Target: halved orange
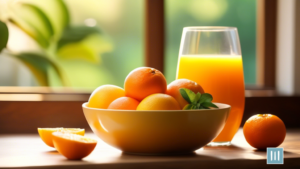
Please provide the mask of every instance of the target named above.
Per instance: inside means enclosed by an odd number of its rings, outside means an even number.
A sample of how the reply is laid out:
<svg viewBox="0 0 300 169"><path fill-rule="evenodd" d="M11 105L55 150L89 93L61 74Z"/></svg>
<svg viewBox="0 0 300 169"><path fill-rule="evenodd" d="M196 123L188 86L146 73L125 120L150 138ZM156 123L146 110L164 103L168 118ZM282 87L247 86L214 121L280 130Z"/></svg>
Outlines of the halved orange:
<svg viewBox="0 0 300 169"><path fill-rule="evenodd" d="M44 142L46 144L51 147L55 147L54 146L52 139L52 133L54 132L61 131L59 132L71 133L81 135L83 136L85 134L85 130L84 129L76 128L38 128L38 132L41 138Z"/></svg>
<svg viewBox="0 0 300 169"><path fill-rule="evenodd" d="M72 160L78 160L83 158L89 155L94 149L97 144L97 141L93 139L75 134L59 132L54 132L53 134L52 132L53 138L53 142L55 147L60 154L64 155L67 159Z"/></svg>

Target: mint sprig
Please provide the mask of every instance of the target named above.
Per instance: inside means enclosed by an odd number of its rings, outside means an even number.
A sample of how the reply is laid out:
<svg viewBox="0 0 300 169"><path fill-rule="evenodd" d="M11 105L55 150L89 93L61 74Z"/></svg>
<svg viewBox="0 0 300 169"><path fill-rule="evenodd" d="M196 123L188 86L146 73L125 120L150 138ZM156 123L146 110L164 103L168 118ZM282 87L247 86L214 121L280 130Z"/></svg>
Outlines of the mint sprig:
<svg viewBox="0 0 300 169"><path fill-rule="evenodd" d="M183 110L198 109L210 109L211 107L215 108L219 108L214 104L212 102L213 98L211 94L207 93L202 93L204 94L199 93L199 92L196 94L192 91L186 88L180 88L179 90L181 95L189 104L186 105L183 109Z"/></svg>

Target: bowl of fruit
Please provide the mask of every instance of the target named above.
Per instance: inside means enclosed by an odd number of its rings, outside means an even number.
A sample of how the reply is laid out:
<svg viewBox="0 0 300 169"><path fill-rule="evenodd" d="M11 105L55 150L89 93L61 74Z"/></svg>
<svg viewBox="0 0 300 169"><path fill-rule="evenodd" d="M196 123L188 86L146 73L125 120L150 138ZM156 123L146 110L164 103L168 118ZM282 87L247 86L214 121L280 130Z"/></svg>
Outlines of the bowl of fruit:
<svg viewBox="0 0 300 169"><path fill-rule="evenodd" d="M88 102L82 105L84 114L89 125L94 133L101 139L108 144L126 153L137 154L163 154L190 153L204 146L210 142L220 133L224 126L230 111L230 105L219 103L212 103L212 96L204 91L202 87L197 83L187 79L179 79L174 81L168 85L164 76L161 72L153 68L145 67L142 67L132 70L125 79L124 88L112 85L104 85L99 87L92 93Z"/></svg>

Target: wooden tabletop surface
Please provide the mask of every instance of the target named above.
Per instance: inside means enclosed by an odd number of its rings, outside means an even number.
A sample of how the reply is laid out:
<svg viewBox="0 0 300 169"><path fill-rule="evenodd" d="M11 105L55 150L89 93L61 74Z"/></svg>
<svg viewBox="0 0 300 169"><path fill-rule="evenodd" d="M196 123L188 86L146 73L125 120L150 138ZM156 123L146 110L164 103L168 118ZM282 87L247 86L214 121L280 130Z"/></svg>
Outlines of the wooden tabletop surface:
<svg viewBox="0 0 300 169"><path fill-rule="evenodd" d="M89 156L79 161L74 161L68 160L54 149L49 147L44 144L37 134L22 134L0 135L0 168L102 168L160 168L238 168L296 168L300 168L300 129L289 129L284 142L280 147L284 148L284 165L266 165L266 151L258 151L251 147L245 140L241 128L232 141L233 145L226 147L204 147L196 151L192 154L175 156L141 156L124 154L120 151L111 147L100 140L92 133L88 133L85 135L99 140L96 148Z"/></svg>

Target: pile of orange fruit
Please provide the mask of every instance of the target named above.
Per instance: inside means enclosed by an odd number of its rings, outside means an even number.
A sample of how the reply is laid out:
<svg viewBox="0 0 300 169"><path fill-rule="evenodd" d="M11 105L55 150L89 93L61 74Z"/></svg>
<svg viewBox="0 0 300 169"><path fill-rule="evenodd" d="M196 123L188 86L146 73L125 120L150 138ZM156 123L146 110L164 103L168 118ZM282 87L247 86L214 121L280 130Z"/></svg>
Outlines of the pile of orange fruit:
<svg viewBox="0 0 300 169"><path fill-rule="evenodd" d="M172 82L168 85L164 76L159 70L148 67L139 67L130 72L127 76L124 83L124 88L113 85L103 85L94 90L89 99L87 106L92 108L107 109L132 110L182 110L189 104L179 91L183 88L187 89L199 95L204 93L203 88L195 82L187 79L179 79ZM81 159L89 155L94 149L98 141L83 136L85 132L84 129L45 128L38 128L38 131L41 138L48 146L56 148L59 152L67 158L72 160ZM284 123L277 116L268 114L267 114L253 116L247 120L243 128L244 135L247 142L253 147L259 149L265 149L268 147L277 147L285 140L286 130Z"/></svg>
<svg viewBox="0 0 300 169"><path fill-rule="evenodd" d="M203 89L200 85L193 81L186 79L179 79L174 81L167 85L166 79L162 73L158 70L153 68L147 67L139 67L130 72L127 76L124 83L124 88L119 87L114 85L103 85L94 90L89 99L87 106L92 108L109 109L134 110L182 110L188 103L181 95L179 91L180 88L185 88L190 90L196 93L204 93Z"/></svg>
<svg viewBox="0 0 300 169"><path fill-rule="evenodd" d="M203 88L195 82L187 79L178 79L172 82L168 86L164 76L161 72L153 68L147 67L142 67L132 70L127 76L124 83L124 89L114 85L104 85L97 88L90 97L88 107L104 109L140 110L182 110L188 103L182 96L179 89L184 88L188 89L194 92L203 94L204 92ZM286 129L281 119L274 115L268 114L263 115L256 115L247 120L243 128L244 135L248 143L253 147L259 149L265 149L268 147L278 147L284 140L286 132Z"/></svg>
<svg viewBox="0 0 300 169"><path fill-rule="evenodd" d="M113 85L104 85L99 87L92 93L87 107L106 109L138 110L180 110L189 103L180 95L179 88L186 88L196 93L204 93L204 92L201 86L194 82L186 79L175 80L167 86L166 80L163 74L156 69L148 67L142 67L132 70L125 79L124 88ZM71 128L73 129L61 128L38 128L38 131L41 138L48 146L56 148L58 152L65 156L67 158L73 160L81 159L89 155L94 149L97 143L96 140L83 136L85 132L84 129L79 129Z"/></svg>

